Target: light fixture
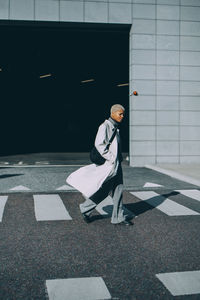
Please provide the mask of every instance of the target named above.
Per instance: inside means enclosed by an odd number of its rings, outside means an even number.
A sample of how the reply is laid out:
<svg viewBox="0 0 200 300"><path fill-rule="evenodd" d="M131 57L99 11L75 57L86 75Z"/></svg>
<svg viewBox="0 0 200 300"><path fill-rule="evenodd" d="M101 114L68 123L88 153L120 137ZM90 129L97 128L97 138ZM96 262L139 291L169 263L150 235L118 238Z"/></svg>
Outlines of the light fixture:
<svg viewBox="0 0 200 300"><path fill-rule="evenodd" d="M130 96L135 95L133 96L138 96L138 92L136 90L134 91L130 94Z"/></svg>
<svg viewBox="0 0 200 300"><path fill-rule="evenodd" d="M124 84L119 84L116 86L120 87L125 86L129 86L129 83L122 83Z"/></svg>
<svg viewBox="0 0 200 300"><path fill-rule="evenodd" d="M85 83L92 82L95 80L93 79L87 79L89 80L85 80L81 81L81 83Z"/></svg>
<svg viewBox="0 0 200 300"><path fill-rule="evenodd" d="M0 73L2 70L2 68L0 68Z"/></svg>
<svg viewBox="0 0 200 300"><path fill-rule="evenodd" d="M51 74L47 74L43 75L40 75L39 78L51 77L53 75Z"/></svg>

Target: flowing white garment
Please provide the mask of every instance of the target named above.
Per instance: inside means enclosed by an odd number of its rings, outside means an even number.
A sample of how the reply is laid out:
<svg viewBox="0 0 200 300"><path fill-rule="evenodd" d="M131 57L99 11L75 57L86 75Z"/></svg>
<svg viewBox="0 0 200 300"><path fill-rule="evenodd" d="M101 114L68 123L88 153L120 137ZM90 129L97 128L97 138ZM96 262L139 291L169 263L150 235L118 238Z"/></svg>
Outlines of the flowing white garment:
<svg viewBox="0 0 200 300"><path fill-rule="evenodd" d="M117 158L118 146L118 131L108 151L104 151L105 147L109 140L112 135L114 127L112 123L108 120L104 120L106 121L99 127L95 141L95 145L97 149L100 153L106 160L104 164L99 166L92 164L82 167L77 170L69 175L66 181L69 184L79 191L84 195L89 198L99 190L103 183L112 177L116 175L119 163Z"/></svg>

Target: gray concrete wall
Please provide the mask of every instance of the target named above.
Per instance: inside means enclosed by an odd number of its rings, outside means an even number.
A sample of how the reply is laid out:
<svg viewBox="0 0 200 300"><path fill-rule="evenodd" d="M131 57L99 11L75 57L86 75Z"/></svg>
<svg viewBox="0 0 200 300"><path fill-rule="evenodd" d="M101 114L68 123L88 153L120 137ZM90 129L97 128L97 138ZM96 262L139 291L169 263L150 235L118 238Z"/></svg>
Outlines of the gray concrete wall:
<svg viewBox="0 0 200 300"><path fill-rule="evenodd" d="M130 35L130 95L134 89L138 91L139 96L130 96L130 164L140 166L147 164L166 163L190 163L200 162L200 0L101 0L91 1L45 0L0 0L0 19L18 20L61 21L132 24Z"/></svg>
<svg viewBox="0 0 200 300"><path fill-rule="evenodd" d="M143 0L133 4L133 24L131 32L131 69L130 74L131 86L131 90L136 89L139 93L139 97L131 96L130 100L131 106L131 164L142 165L146 164L167 163L183 163L200 162L200 66L200 0L167 0L147 1ZM141 4L141 2L146 2L146 4Z"/></svg>

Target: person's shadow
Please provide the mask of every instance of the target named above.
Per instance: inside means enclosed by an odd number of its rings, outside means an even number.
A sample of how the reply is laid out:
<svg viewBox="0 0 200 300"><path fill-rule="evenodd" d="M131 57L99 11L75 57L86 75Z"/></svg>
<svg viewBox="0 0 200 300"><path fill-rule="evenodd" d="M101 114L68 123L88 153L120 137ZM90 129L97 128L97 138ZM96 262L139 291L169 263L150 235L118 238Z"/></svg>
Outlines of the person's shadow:
<svg viewBox="0 0 200 300"><path fill-rule="evenodd" d="M25 174L2 174L4 175L0 175L0 179L9 178L7 177L21 176Z"/></svg>
<svg viewBox="0 0 200 300"><path fill-rule="evenodd" d="M147 200L142 200L136 203L132 203L124 204L124 210L126 217L126 219L130 220L146 212L155 208L164 202L168 197L177 195L180 193L174 191L169 193L158 195ZM91 222L97 220L101 219L110 218L112 214L112 212L113 206L109 204L109 205L104 206L101 208L105 213L105 215L95 215L91 216Z"/></svg>
<svg viewBox="0 0 200 300"><path fill-rule="evenodd" d="M149 200L140 201L136 203L133 203L125 204L126 209L127 209L132 212L135 216L137 216L155 208L163 203L168 197L177 195L180 193L178 192L174 192L174 191L172 192L158 195L148 199Z"/></svg>

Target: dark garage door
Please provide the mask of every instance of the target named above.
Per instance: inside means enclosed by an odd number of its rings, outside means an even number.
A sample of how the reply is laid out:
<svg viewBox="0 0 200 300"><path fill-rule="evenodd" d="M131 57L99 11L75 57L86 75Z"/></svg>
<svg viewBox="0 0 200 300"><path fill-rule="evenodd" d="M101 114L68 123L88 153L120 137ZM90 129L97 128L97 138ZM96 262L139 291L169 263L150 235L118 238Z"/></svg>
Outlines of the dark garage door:
<svg viewBox="0 0 200 300"><path fill-rule="evenodd" d="M39 152L88 152L92 145L99 124L109 117L110 106L116 103L120 103L125 106L127 112L125 121L121 126L121 134L123 138L123 151L128 153L129 133L128 121L129 109L129 86L117 86L129 82L129 26L125 25L82 24L41 22L34 23L30 22L2 22L1 27L0 71L1 95L1 144L0 155L4 155ZM40 78L41 75L47 75L47 77ZM81 82L90 79L94 81Z"/></svg>

